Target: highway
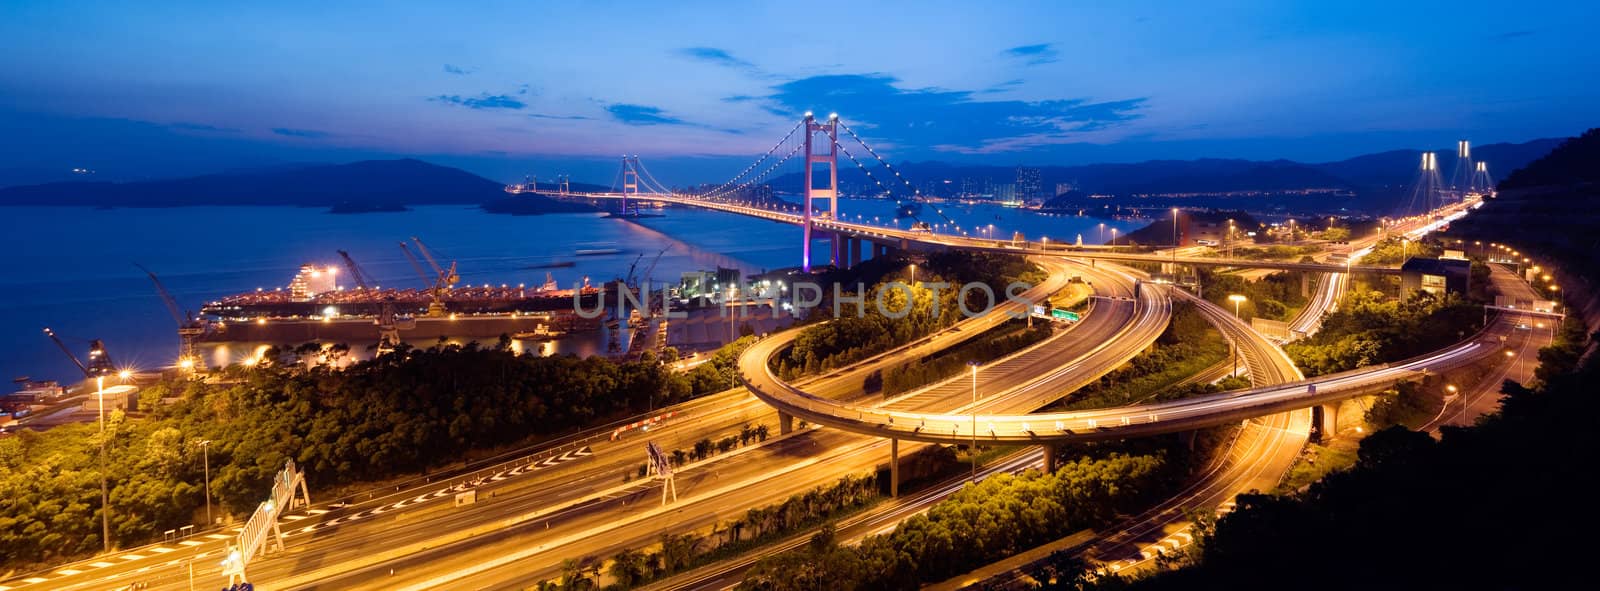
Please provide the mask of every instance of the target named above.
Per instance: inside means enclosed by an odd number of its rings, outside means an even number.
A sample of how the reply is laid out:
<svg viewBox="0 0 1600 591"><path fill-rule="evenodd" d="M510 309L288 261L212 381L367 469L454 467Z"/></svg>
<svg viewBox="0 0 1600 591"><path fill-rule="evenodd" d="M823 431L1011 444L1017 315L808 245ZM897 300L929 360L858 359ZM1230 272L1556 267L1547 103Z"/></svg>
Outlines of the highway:
<svg viewBox="0 0 1600 591"><path fill-rule="evenodd" d="M1094 549L1095 556L1108 561L1136 551L1137 542L1173 523L1190 518L1194 509L1211 510L1239 492L1271 487L1295 460L1310 431L1310 411L1305 411L1282 413L1247 422L1216 459L1198 472L1192 482L1162 503L1109 529ZM1299 372L1278 348L1229 314L1209 302L1196 302L1203 315L1231 341L1242 344L1240 353L1254 384L1263 385L1299 378ZM962 488L959 477L904 499L890 501L885 507L838 523L837 538L848 544L866 535L884 533L905 518L925 510ZM811 532L805 532L733 560L724 561L649 585L648 590L707 590L731 588L739 582L743 572L761 558L803 545ZM1016 471L1039 466L1043 461L1038 447L1028 447L986 468L979 477L1003 471ZM1232 366L1222 368L1224 376Z"/></svg>
<svg viewBox="0 0 1600 591"><path fill-rule="evenodd" d="M595 520L575 514L577 523L565 522L566 514L555 515L550 534L503 532L496 539L457 549L442 548L455 554L447 558L422 556L376 565L364 573L385 572L391 567L402 569L402 578L371 587L359 585L345 588L425 589L445 586L468 588L515 588L561 574L561 560L578 556L608 557L621 549L642 547L658 540L659 532L689 530L742 516L745 508L758 507L832 481L843 475L875 469L887 459L889 445L884 440L833 430L803 430L790 438L799 440L798 448L776 450L773 456L752 456L726 466L713 479L722 487L705 489L705 495L686 494L680 472L678 502L663 509L654 509L659 489L650 487L649 503L610 510ZM1078 374L1066 373L1042 376L1019 371L995 375L996 393L980 400L980 407L1004 409L1028 408L1029 398L1011 394L1041 380L1083 380ZM1169 307L1156 306L1156 317L1123 329L1139 330L1153 340L1164 328ZM1069 341L1087 350L1069 360L1086 362L1112 354L1099 342L1075 337ZM951 404L970 405L970 391L962 390L957 402L939 397L916 397L925 408L947 408ZM856 371L826 380L833 386L860 391ZM1095 277L1096 287L1109 286L1132 290L1130 278ZM1113 369L1121 361L1083 363L1086 368ZM650 521L648 527L632 528L635 514ZM1066 339L1059 337L1036 346L1041 347ZM1113 297L1127 297L1128 292L1112 292ZM1134 340L1117 334L1116 341ZM783 460L767 462L762 459L779 457ZM288 588L325 588L314 586Z"/></svg>
<svg viewBox="0 0 1600 591"><path fill-rule="evenodd" d="M353 568L376 558L366 548L414 543L438 548L455 533L501 524L532 512L542 516L562 512L563 518L582 517L595 501L645 498L660 491L650 483L621 488L622 479L643 464L643 437L654 440L668 449L687 448L703 437L716 438L737 432L742 425L763 423L776 431L775 413L746 393L724 393L665 409L677 415L647 433L632 431L615 443L595 432L584 439L589 453L567 463L517 475L482 473L498 478L476 486L480 507L450 510L448 498L454 491L442 486L416 488L331 511L326 506L286 526L290 552L252 565L251 579L272 582L314 566ZM50 588L93 589L130 582L184 589L191 561L200 581L216 581L223 541L205 538L126 553L137 558L92 561L63 567L49 578ZM804 381L820 391L859 396L861 380L871 371L949 347L1007 320L1001 307L995 313L961 322L958 329L947 330L910 346L825 376ZM1051 280L1028 294L1037 297L1059 288L1069 273L1092 277L1109 295L1127 296L1109 289L1127 284L1078 264L1054 260L1042 262L1051 273ZM1091 313L1082 322L1045 343L1074 343L1079 353L1092 349L1092 340L1067 338L1079 330L1115 335L1119 315ZM804 443L811 435L802 434L796 443L776 442L763 447L774 459L749 463L756 466L781 465L789 458L817 452ZM824 483L852 470L868 470L882 461L883 449L849 467L841 460L830 460L830 470L803 483ZM691 496L699 489L699 466L689 466L678 479L680 493ZM720 457L704 463L707 473L728 476L721 468L734 458ZM767 501L790 494L776 491ZM802 484L792 491L806 490L812 484ZM5 583L19 589L27 584Z"/></svg>
<svg viewBox="0 0 1600 591"><path fill-rule="evenodd" d="M812 225L817 231L835 232L848 237L883 242L904 250L931 250L954 249L1031 255L1064 256L1087 260L1092 259L1119 262L1173 263L1183 265L1222 266L1246 268L1331 272L1354 271L1381 274L1398 274L1399 270L1391 267L1338 265L1334 264L1192 256L1166 256L1157 254L1116 251L1097 246L1081 247L1070 244L1002 240L898 229L813 216ZM690 206L759 218L792 225L801 225L804 218L797 212L748 206L738 202L702 199L694 196L649 194L645 195L631 195L626 198ZM612 193L571 193L566 196L596 199L621 199L623 195Z"/></svg>

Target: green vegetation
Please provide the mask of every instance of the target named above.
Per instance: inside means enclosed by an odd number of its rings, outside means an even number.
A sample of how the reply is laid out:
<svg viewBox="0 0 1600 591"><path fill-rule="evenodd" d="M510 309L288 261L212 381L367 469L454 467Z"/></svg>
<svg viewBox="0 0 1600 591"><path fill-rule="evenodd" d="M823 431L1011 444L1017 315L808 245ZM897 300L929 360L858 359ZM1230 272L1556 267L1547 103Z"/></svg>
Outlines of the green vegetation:
<svg viewBox="0 0 1600 591"><path fill-rule="evenodd" d="M1285 321L1290 320L1295 313L1306 305L1307 299L1301 292L1302 272L1280 272L1267 275L1258 281L1250 281L1238 275L1229 273L1216 273L1206 269L1201 269L1201 282L1206 299L1230 311L1234 310L1235 304L1227 298L1233 294L1243 295L1248 299L1238 305L1238 314L1246 320L1257 317L1267 319Z"/></svg>
<svg viewBox="0 0 1600 591"><path fill-rule="evenodd" d="M1390 236L1377 242L1370 252L1361 259L1361 264L1374 265L1399 265L1407 258L1415 257L1430 258L1435 258L1443 254L1443 247L1439 241L1432 239L1425 239L1421 241L1407 241L1397 236Z"/></svg>
<svg viewBox="0 0 1600 591"><path fill-rule="evenodd" d="M629 589L748 551L826 521L836 519L864 509L880 500L875 477L847 475L834 484L791 496L780 504L749 510L744 516L725 523L719 522L706 533L662 534L659 543L648 549L630 549L620 552L607 561L592 557L567 561L563 566L564 573L558 581L542 581L536 588L542 591L569 591L598 589L601 571L614 582L605 589Z"/></svg>
<svg viewBox="0 0 1600 591"><path fill-rule="evenodd" d="M1205 543L1197 565L1155 575L1134 585L1134 589L1278 589L1292 579L1300 588L1343 589L1371 587L1505 589L1582 588L1587 582L1582 564L1547 565L1552 550L1585 547L1593 520L1586 511L1592 500L1588 459L1600 451L1593 434L1600 428L1600 401L1591 394L1600 373L1594 363L1562 373L1549 373L1541 386L1529 389L1507 381L1500 413L1483 418L1474 428L1444 428L1441 440L1394 426L1362 441L1354 468L1329 475L1302 493L1284 496L1241 495L1236 511L1221 519ZM1556 356L1583 350L1586 338L1557 343ZM1105 588L1124 588L1128 582L1104 577Z"/></svg>
<svg viewBox="0 0 1600 591"><path fill-rule="evenodd" d="M1390 426L1399 425L1411 428L1419 427L1433 417L1439 410L1434 398L1425 395L1425 384L1414 382L1401 382L1379 394L1364 415L1364 422L1377 428L1385 428Z"/></svg>
<svg viewBox="0 0 1600 591"><path fill-rule="evenodd" d="M1317 245L1302 245L1298 246L1282 245L1273 245L1265 247L1237 247L1232 250L1235 258L1254 260L1281 260L1296 259L1303 256L1315 254L1322 251L1322 247Z"/></svg>
<svg viewBox="0 0 1600 591"><path fill-rule="evenodd" d="M1173 387L1204 369L1229 358L1229 344L1189 302L1174 301L1171 323L1149 350L1138 355L1127 364L1074 393L1054 410L1068 410L1119 406L1151 399L1168 400L1221 390L1206 384ZM1239 386L1236 381L1228 386Z"/></svg>
<svg viewBox="0 0 1600 591"><path fill-rule="evenodd" d="M882 372L881 379L883 395L889 396L907 391L954 376L961 372L968 362L975 361L986 362L1022 349L1048 338L1052 333L1051 323L1046 321L1039 322L1032 328L1027 328L1025 320L1012 320L993 329L980 338L954 348L944 350L934 355L890 368Z"/></svg>
<svg viewBox="0 0 1600 591"><path fill-rule="evenodd" d="M1308 443L1298 461L1293 465L1278 490L1292 493L1321 480L1330 474L1347 469L1356 463L1358 443L1350 438L1340 437L1326 444Z"/></svg>
<svg viewBox="0 0 1600 591"><path fill-rule="evenodd" d="M1480 309L1454 296L1438 298L1421 291L1404 301L1390 300L1377 291L1358 291L1348 293L1336 311L1327 316L1320 331L1312 337L1284 346L1285 351L1308 377L1339 372L1374 364L1400 360L1442 348L1458 341L1477 329L1481 323L1482 313Z"/></svg>
<svg viewBox="0 0 1600 591"><path fill-rule="evenodd" d="M831 528L825 528L805 548L764 559L749 570L739 588L751 591L826 590L833 591L915 589L922 583L938 581L1081 529L1105 526L1120 513L1134 509L1159 492L1166 463L1163 455L1129 455L1114 453L1100 459L1080 458L1049 474L1030 470L1018 476L1001 474L958 492L921 515L906 520L892 534L866 537L859 546L841 546L834 540Z"/></svg>
<svg viewBox="0 0 1600 591"><path fill-rule="evenodd" d="M697 390L696 380L652 359L623 363L594 358L517 356L504 347L482 348L474 345L408 349L338 370L322 366L297 370L289 353L270 353L259 367L226 369L217 384L177 381L151 388L146 399L169 394L181 399L175 405L154 407L147 419L133 420L116 411L108 417L106 438L113 544L123 547L151 541L164 531L203 520L202 455L196 441L210 439L211 494L223 514L248 512L265 495L274 474L291 457L304 468L314 490L394 477L465 462L474 451L521 443L687 399ZM98 433L96 425L68 425L41 432L24 431L0 441L0 563L19 568L84 555L100 549ZM727 382L720 377L703 380L703 389L721 389ZM725 371L713 361L705 371Z"/></svg>
<svg viewBox="0 0 1600 591"><path fill-rule="evenodd" d="M1195 565L1137 582L1134 588L1151 590L1316 588L1555 589L1593 586L1584 562L1550 558L1583 553L1594 525L1591 459L1600 451L1600 398L1594 397L1594 384L1600 380L1600 358L1592 354L1600 336L1575 318L1579 311L1595 312L1600 263L1595 253L1596 158L1600 156L1600 130L1591 130L1509 177L1500 194L1450 229L1467 243L1514 242L1523 253L1561 276L1569 317L1552 345L1540 351L1541 364L1530 387L1505 381L1501 409L1468 428L1442 428L1440 440L1396 427L1378 432L1362 442L1354 469L1330 475L1299 495L1241 497L1237 510L1220 520ZM1103 588L1127 588L1127 581L1102 576Z"/></svg>
<svg viewBox="0 0 1600 591"><path fill-rule="evenodd" d="M703 438L695 443L691 449L675 449L668 454L669 460L674 467L682 466L690 462L703 460L719 454L727 453L742 446L764 442L768 439L770 431L766 425L760 424L753 426L745 423L737 435L729 435L713 441L709 438ZM640 464L635 475L642 478L648 474L648 464ZM628 481L631 477L624 475L624 482Z"/></svg>

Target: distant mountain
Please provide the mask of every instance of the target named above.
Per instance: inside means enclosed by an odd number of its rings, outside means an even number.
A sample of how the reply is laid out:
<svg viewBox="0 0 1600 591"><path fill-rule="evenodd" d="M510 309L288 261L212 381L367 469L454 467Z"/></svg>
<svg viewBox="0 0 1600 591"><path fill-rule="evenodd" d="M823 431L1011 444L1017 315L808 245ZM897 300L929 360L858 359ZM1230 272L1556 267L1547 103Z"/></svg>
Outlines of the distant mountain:
<svg viewBox="0 0 1600 591"><path fill-rule="evenodd" d="M1550 186L1561 186L1580 187L1600 184L1600 128L1589 130L1578 137L1569 139L1547 155L1508 175L1498 187L1506 190Z"/></svg>
<svg viewBox="0 0 1600 591"><path fill-rule="evenodd" d="M346 164L290 165L177 179L118 183L92 182L61 182L37 185L0 188L0 205L52 205L118 207L165 207L211 205L275 205L337 207L341 211L390 211L410 205L479 205L506 198L501 184L461 170L412 159L360 161ZM560 202L537 195L523 195L527 210L558 211L588 210L584 205Z"/></svg>
<svg viewBox="0 0 1600 591"><path fill-rule="evenodd" d="M1396 150L1325 163L1303 163L1285 160L1257 161L1234 159L1162 160L1139 162L1040 167L1040 189L1050 197L1059 183L1071 186L1085 193L1113 195L1123 199L1142 194L1223 193L1284 193L1280 196L1250 196L1181 201L1177 203L1217 207L1338 209L1343 208L1388 211L1415 179L1422 150ZM937 162L910 162L896 165L906 178L916 179L924 192L943 196L961 191L964 183L975 188L1015 183L1016 166L969 166ZM1474 160L1488 163L1491 176L1518 169L1549 152L1563 140L1541 139L1518 144L1493 144L1473 147ZM876 186L858 168L841 169L839 179L844 191L864 193L876 190ZM796 173L776 177L771 184L779 191L798 192L801 176ZM1454 147L1436 151L1444 179L1449 179L1455 165ZM1336 198L1292 194L1307 189L1331 190L1343 196ZM1162 205L1141 200L1139 206ZM904 194L901 187L894 187L896 195Z"/></svg>

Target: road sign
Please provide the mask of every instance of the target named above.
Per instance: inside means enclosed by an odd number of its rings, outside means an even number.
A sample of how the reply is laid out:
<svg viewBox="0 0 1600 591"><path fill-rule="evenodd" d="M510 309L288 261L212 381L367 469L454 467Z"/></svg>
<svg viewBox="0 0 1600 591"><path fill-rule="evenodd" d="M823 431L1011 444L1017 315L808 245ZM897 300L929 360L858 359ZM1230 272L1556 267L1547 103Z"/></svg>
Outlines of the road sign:
<svg viewBox="0 0 1600 591"><path fill-rule="evenodd" d="M1058 308L1053 308L1051 311L1051 317L1055 319L1068 321L1069 322L1076 322L1081 320L1081 316L1075 312Z"/></svg>

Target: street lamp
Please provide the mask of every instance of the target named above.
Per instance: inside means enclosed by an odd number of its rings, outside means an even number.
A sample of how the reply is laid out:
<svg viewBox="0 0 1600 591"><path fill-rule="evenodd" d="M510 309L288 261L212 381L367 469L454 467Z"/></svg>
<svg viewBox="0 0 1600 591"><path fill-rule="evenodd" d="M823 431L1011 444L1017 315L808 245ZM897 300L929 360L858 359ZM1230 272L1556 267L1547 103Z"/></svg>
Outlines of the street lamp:
<svg viewBox="0 0 1600 591"><path fill-rule="evenodd" d="M103 376L96 376L99 422L99 440L100 470L102 527L103 545L105 553L111 552L111 545L109 537L109 511L106 459L104 400Z"/></svg>
<svg viewBox="0 0 1600 591"><path fill-rule="evenodd" d="M916 263L909 264L910 278L911 282L914 286L916 283Z"/></svg>
<svg viewBox="0 0 1600 591"><path fill-rule="evenodd" d="M205 481L205 499L206 503L207 527L210 527L214 522L212 515L212 506L209 485L209 463L208 450L211 440L197 440L196 445L202 446Z"/></svg>
<svg viewBox="0 0 1600 591"><path fill-rule="evenodd" d="M1246 296L1239 294L1230 294L1227 299L1235 304L1236 320L1240 318L1240 305L1247 300ZM1233 347L1234 353L1233 358L1233 376L1237 376L1239 352L1237 343L1233 343Z"/></svg>
<svg viewBox="0 0 1600 591"><path fill-rule="evenodd" d="M969 454L971 458L972 470L971 483L975 485L976 481L977 463L977 450L976 446L977 422L977 377L979 365L976 361L968 362L971 371L972 399L972 431L971 446L969 450Z"/></svg>

